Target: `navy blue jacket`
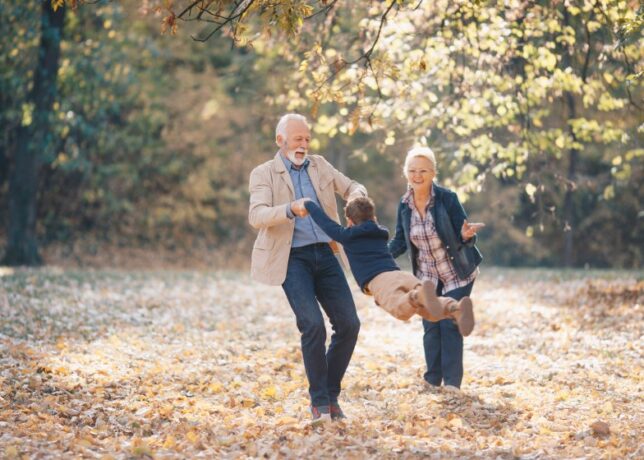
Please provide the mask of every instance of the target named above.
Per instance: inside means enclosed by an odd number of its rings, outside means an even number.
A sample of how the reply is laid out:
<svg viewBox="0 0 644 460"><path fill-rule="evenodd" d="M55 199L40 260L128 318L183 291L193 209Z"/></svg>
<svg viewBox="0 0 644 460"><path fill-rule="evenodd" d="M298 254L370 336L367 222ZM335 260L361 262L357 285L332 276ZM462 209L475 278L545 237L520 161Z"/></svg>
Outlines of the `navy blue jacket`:
<svg viewBox="0 0 644 460"><path fill-rule="evenodd" d="M376 276L385 272L400 270L389 251L387 244L389 237L389 231L384 227L371 220L346 228L338 224L327 216L323 210L312 201L306 201L305 207L318 226L332 239L342 244L348 258L351 270L358 284L363 291L368 283Z"/></svg>
<svg viewBox="0 0 644 460"><path fill-rule="evenodd" d="M455 271L460 279L466 279L482 261L482 256L475 245L476 235L466 242L462 242L461 229L464 221L467 217L463 208L455 193L447 189L434 184L434 205L430 211L436 225L437 232L453 264ZM417 273L417 262L418 250L411 242L410 237L411 215L412 211L408 204L401 199L398 210L397 217L396 232L388 247L394 259L407 251L412 262L413 274Z"/></svg>

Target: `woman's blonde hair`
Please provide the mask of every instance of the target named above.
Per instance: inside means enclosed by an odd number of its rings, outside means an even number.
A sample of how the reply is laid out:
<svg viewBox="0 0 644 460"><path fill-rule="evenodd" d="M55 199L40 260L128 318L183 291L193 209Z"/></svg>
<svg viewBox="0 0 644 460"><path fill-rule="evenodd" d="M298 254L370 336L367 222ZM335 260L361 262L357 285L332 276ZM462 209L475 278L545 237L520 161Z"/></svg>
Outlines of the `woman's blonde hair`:
<svg viewBox="0 0 644 460"><path fill-rule="evenodd" d="M425 158L430 161L433 167L435 173L437 173L436 159L433 151L428 147L415 147L408 151L405 160L403 168L403 172L404 176L408 179L408 170L409 164L413 158L420 157Z"/></svg>

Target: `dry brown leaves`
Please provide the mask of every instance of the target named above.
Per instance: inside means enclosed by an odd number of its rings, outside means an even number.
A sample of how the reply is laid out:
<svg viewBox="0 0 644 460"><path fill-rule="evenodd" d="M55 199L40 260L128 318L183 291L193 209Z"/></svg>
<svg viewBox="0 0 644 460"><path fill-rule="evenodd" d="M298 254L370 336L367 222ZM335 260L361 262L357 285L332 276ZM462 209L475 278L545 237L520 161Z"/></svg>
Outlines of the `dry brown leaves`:
<svg viewBox="0 0 644 460"><path fill-rule="evenodd" d="M341 399L349 420L318 428L308 426L306 384L293 315L280 289L256 285L241 275L199 272L75 272L50 269L13 272L5 270L0 278L0 455L9 458L406 458L615 458L642 457L643 408L642 403L642 274L585 274L558 272L485 270L474 291L478 327L466 341L464 391L432 390L423 384L422 328L419 321L400 322L389 317L355 290L363 327Z"/></svg>

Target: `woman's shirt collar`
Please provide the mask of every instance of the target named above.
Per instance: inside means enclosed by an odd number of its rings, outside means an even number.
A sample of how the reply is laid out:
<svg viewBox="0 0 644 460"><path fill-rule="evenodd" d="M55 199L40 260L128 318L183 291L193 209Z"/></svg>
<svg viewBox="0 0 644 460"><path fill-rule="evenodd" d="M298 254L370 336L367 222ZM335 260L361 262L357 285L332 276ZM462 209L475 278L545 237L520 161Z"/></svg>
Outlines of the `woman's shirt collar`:
<svg viewBox="0 0 644 460"><path fill-rule="evenodd" d="M405 203L412 209L415 209L414 196L413 189L410 187L407 192L403 195L402 200ZM426 209L428 209L432 207L434 203L435 195L435 184L432 184L430 198L427 204Z"/></svg>

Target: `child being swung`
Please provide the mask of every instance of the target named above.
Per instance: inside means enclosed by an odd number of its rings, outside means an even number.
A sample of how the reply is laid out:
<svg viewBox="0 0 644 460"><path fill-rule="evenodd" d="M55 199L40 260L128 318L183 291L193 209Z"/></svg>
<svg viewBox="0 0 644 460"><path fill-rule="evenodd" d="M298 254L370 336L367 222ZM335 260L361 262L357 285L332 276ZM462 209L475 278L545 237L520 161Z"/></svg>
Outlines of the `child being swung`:
<svg viewBox="0 0 644 460"><path fill-rule="evenodd" d="M448 318L454 318L462 335L467 337L472 331L475 323L471 298L465 297L459 301L446 297L436 297L435 287L431 281L421 281L409 272L401 271L388 250L387 245L389 234L387 228L377 223L374 202L368 197L359 197L348 202L344 209L348 227L341 226L328 217L321 208L311 201L305 200L304 205L315 222L328 236L343 245L353 274L362 291L374 297L376 304L398 319L406 320L415 314L433 322Z"/></svg>

